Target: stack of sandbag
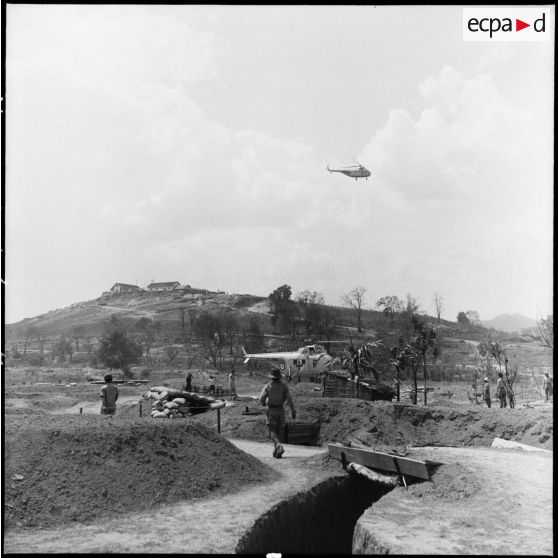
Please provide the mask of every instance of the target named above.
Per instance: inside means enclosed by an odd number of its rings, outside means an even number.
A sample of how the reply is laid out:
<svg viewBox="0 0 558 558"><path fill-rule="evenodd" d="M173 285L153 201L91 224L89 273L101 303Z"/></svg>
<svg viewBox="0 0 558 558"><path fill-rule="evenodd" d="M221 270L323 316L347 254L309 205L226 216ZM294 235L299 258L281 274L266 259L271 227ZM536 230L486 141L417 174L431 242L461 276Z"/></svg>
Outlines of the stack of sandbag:
<svg viewBox="0 0 558 558"><path fill-rule="evenodd" d="M225 401L219 401L213 398L163 386L157 386L151 388L143 397L146 399L153 399L151 418L182 418L189 415L200 413L224 406Z"/></svg>

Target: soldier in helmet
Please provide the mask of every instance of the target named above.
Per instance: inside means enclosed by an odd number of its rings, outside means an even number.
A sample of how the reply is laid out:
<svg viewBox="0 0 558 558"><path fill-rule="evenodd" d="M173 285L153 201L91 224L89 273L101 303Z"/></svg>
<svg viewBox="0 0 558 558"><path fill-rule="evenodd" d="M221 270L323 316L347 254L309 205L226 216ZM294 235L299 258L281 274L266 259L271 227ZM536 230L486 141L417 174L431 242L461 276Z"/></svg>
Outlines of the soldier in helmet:
<svg viewBox="0 0 558 558"><path fill-rule="evenodd" d="M285 417L284 404L286 400L290 407L293 420L296 419L296 413L291 394L287 386L281 379L282 375L279 369L273 369L269 377L273 380L263 387L259 400L262 405L267 405L267 424L274 446L273 457L281 458L284 452L284 449L280 442L279 436L285 425Z"/></svg>

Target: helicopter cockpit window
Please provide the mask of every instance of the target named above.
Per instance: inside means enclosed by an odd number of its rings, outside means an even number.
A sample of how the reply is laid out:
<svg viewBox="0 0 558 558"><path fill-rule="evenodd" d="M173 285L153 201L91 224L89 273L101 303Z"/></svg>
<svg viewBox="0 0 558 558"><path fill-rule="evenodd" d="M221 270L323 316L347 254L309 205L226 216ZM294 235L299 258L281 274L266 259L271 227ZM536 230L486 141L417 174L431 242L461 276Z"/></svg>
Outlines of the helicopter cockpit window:
<svg viewBox="0 0 558 558"><path fill-rule="evenodd" d="M326 352L324 347L319 345L316 345L315 348L316 353L322 353Z"/></svg>

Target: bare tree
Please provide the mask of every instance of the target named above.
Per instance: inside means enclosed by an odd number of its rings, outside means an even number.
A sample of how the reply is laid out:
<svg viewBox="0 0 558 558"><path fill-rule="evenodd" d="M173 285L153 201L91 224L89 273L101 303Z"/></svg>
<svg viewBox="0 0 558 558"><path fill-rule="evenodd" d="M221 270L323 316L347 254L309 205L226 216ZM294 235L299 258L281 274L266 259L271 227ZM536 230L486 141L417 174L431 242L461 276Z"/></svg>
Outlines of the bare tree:
<svg viewBox="0 0 558 558"><path fill-rule="evenodd" d="M43 362L44 354L44 349L47 339L45 334L39 329L37 329L36 332L37 339L39 344L40 353L39 360L39 366L42 366Z"/></svg>
<svg viewBox="0 0 558 558"><path fill-rule="evenodd" d="M364 286L359 286L351 290L348 294L344 295L341 299L344 304L352 308L356 311L358 327L358 332L362 332L362 312L364 304L364 298L367 290Z"/></svg>
<svg viewBox="0 0 558 558"><path fill-rule="evenodd" d="M441 318L441 314L444 307L444 299L442 295L436 292L433 299L437 317L437 322L440 323Z"/></svg>
<svg viewBox="0 0 558 558"><path fill-rule="evenodd" d="M38 333L38 331L36 327L32 325L29 325L25 330L24 334L23 347L23 356L27 355L26 354L27 348L30 343L32 339L36 337Z"/></svg>
<svg viewBox="0 0 558 558"><path fill-rule="evenodd" d="M191 308L189 309L188 310L188 314L190 325L190 331L194 331L194 325L196 320L197 314L197 309L195 308Z"/></svg>
<svg viewBox="0 0 558 558"><path fill-rule="evenodd" d="M530 334L531 338L535 341L541 346L553 351L553 316L549 315L546 320L544 319L537 320L535 328L530 330Z"/></svg>
<svg viewBox="0 0 558 558"><path fill-rule="evenodd" d="M181 323L181 332L184 337L185 331L185 320L186 308L184 307L180 307L179 310L180 317Z"/></svg>
<svg viewBox="0 0 558 558"><path fill-rule="evenodd" d="M86 331L84 326L82 325L77 325L72 328L71 332L71 336L74 340L75 342L76 352L79 352L79 340L83 338Z"/></svg>

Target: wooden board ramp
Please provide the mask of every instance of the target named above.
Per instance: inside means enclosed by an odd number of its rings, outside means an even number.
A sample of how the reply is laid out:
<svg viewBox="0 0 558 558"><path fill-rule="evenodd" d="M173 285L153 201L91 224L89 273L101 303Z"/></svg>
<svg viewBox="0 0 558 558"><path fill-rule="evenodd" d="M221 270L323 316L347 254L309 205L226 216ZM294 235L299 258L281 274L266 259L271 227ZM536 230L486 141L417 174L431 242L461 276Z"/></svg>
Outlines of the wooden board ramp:
<svg viewBox="0 0 558 558"><path fill-rule="evenodd" d="M339 460L343 463L347 464L351 462L373 469L416 478L424 480L430 480L432 472L439 466L443 464L442 462L428 460L422 461L376 451L371 449L348 447L341 444L332 443L328 444L328 448L330 457Z"/></svg>

